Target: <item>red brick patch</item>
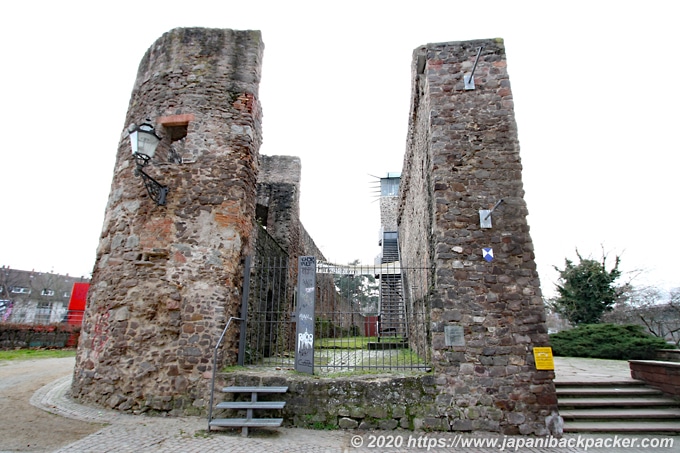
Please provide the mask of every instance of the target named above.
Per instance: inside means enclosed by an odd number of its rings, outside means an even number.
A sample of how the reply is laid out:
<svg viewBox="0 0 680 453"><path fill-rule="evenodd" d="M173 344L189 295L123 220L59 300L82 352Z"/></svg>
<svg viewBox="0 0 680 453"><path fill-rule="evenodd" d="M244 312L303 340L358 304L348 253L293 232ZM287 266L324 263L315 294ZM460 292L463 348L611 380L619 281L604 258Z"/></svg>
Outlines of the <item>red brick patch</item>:
<svg viewBox="0 0 680 453"><path fill-rule="evenodd" d="M188 123L195 120L195 114L182 114L180 115L173 115L161 117L157 119L157 123L165 127L182 126L188 125Z"/></svg>

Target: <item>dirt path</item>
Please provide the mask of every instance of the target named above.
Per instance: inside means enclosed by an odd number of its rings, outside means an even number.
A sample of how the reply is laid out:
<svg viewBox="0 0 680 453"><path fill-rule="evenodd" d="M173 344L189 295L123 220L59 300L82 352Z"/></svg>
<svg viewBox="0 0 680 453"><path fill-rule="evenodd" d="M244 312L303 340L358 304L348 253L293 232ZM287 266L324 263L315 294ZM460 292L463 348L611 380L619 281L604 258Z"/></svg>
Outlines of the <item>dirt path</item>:
<svg viewBox="0 0 680 453"><path fill-rule="evenodd" d="M0 361L0 452L51 452L63 446L76 441L102 428L102 425L84 422L58 416L32 406L29 401L36 390L57 379L72 373L75 362L75 358L53 358L16 361Z"/></svg>

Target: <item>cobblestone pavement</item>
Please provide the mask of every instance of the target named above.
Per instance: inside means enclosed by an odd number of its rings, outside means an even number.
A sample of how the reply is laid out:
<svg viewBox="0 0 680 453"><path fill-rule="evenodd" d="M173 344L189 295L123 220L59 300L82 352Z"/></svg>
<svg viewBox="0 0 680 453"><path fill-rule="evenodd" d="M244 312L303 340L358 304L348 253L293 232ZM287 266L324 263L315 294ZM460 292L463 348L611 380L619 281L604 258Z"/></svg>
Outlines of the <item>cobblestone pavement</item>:
<svg viewBox="0 0 680 453"><path fill-rule="evenodd" d="M430 433L403 431L322 431L293 428L280 428L269 430L251 430L250 436L242 437L238 431L207 432L207 418L183 417L179 418L136 416L79 404L67 397L71 379L70 374L38 390L31 399L31 404L55 414L75 419L108 424L105 428L56 451L60 453L73 453L180 452L184 453L239 452L339 453L428 451L433 452L475 452L479 453L514 451L541 453L605 452L614 453L680 452L680 437L613 435L566 435L561 438L541 438L479 433ZM628 362L601 361L556 358L557 380L612 379L629 378Z"/></svg>

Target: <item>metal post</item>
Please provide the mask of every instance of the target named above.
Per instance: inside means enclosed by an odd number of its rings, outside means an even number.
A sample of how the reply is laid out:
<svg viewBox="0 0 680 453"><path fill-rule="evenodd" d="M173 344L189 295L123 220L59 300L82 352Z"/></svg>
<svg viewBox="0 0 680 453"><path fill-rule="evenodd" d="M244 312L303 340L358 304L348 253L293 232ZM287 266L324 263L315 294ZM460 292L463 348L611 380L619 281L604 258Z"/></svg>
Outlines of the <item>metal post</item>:
<svg viewBox="0 0 680 453"><path fill-rule="evenodd" d="M314 339L315 315L314 308L316 292L316 260L314 256L300 256L298 259L298 309L297 314L295 358L295 371L311 374L314 374Z"/></svg>
<svg viewBox="0 0 680 453"><path fill-rule="evenodd" d="M478 50L476 58L471 72L468 76L464 74L464 86L465 90L475 90L474 75L483 47L482 45Z"/></svg>
<svg viewBox="0 0 680 453"><path fill-rule="evenodd" d="M216 344L214 349L212 374L211 381L211 386L209 407L208 422L208 431L210 431L210 422L212 421L212 417L214 397L214 387L216 375L218 350L227 331L232 321L233 320L242 321L241 318L234 317L230 317L223 331Z"/></svg>
<svg viewBox="0 0 680 453"><path fill-rule="evenodd" d="M238 362L238 366L243 366L245 362L245 354L246 336L248 313L248 301L250 289L251 258L252 257L246 255L245 259L244 270L244 277L242 291L241 320L242 318L239 341Z"/></svg>

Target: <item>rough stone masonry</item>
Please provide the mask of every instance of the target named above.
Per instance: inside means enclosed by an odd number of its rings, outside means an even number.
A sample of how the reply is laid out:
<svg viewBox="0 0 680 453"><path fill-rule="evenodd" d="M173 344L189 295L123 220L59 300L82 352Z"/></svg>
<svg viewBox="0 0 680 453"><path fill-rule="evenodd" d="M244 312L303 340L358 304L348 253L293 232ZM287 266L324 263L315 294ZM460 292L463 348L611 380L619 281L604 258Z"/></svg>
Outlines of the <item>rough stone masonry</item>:
<svg viewBox="0 0 680 453"><path fill-rule="evenodd" d="M204 411L209 389L212 349L229 316L238 316L244 256L251 252L254 237L258 152L261 141L261 112L258 94L263 47L260 32L194 28L178 28L163 35L147 51L140 64L117 153L112 184L97 253L77 356L71 393L77 398L125 411L162 411L174 413L196 413ZM149 119L162 139L152 164L144 168L152 177L170 187L166 206L157 206L147 195L141 179L135 175L127 127ZM234 363L238 330L234 328L227 336L221 363Z"/></svg>
<svg viewBox="0 0 680 453"><path fill-rule="evenodd" d="M438 389L439 429L500 431L507 434L543 434L560 431L553 371L536 371L532 351L534 346L547 346L549 342L533 247L526 218L528 213L524 198L517 133L503 40L497 39L424 45L415 50L412 65L412 98L407 148L402 174L398 221L402 257L410 263L431 269L428 284L421 286L430 289L431 307L430 317L433 355ZM479 210L489 210L498 205L490 216L492 228L482 228ZM474 69L474 89L466 89L464 77Z"/></svg>
<svg viewBox="0 0 680 453"><path fill-rule="evenodd" d="M258 94L263 43L259 32L190 28L171 30L156 41L142 58L121 137L78 350L72 388L73 397L127 412L161 411L173 414L205 413L212 367L212 349L228 318L239 314L244 255L253 254L258 206L268 209L265 225L284 241L289 254L306 253L304 230L282 234L268 219L298 223L274 212L282 206L296 206L297 184L275 180L268 185L257 179L285 160L258 159L262 120ZM414 50L412 105L397 217L402 259L413 266L430 268L427 295L413 291L409 305L430 316L410 324L422 328L411 336L430 334L434 371L421 378L431 397L417 413L425 429L545 434L559 431L553 372L535 370L531 348L549 344L523 194L518 142L503 43L499 39L426 45ZM141 180L135 173L126 128L150 119L163 141L146 172L170 188L166 206L157 206L147 195ZM238 329L228 333L218 364L235 364ZM481 228L479 212L501 201L488 228ZM474 90L465 90L463 76L471 71L480 46ZM404 428L414 423L402 417L406 407L395 407L392 414ZM333 406L321 394L314 395L314 406ZM297 175L300 163L292 158L287 165ZM338 418L360 413L344 407ZM493 249L493 260L484 260L483 249ZM345 401L347 405L377 404L373 401ZM395 426L393 421L375 426Z"/></svg>

